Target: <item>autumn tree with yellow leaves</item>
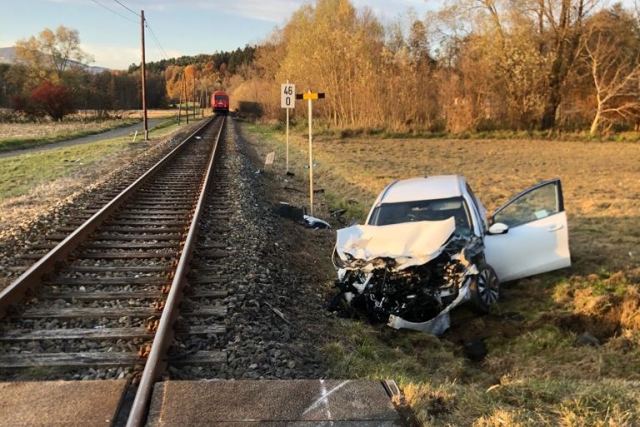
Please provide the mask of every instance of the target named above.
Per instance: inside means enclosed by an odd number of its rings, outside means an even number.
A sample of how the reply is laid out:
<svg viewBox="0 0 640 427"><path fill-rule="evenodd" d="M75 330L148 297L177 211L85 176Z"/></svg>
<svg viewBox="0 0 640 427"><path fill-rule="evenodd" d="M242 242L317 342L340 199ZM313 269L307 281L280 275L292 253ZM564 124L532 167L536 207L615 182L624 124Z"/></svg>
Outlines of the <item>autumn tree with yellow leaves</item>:
<svg viewBox="0 0 640 427"><path fill-rule="evenodd" d="M640 99L636 51L640 51L640 28L638 17L620 5L609 6L598 0L451 0L438 10L421 18L411 13L383 25L368 8L357 8L348 0L318 0L300 7L286 24L257 49L254 62L234 78L235 98L261 104L263 113L269 118L280 118L279 97L280 84L288 81L296 84L298 92L310 91L325 92L327 98L313 107L321 120L334 127L377 128L408 132L436 131L461 132L498 129L522 131L565 129L605 130L614 125L631 126L640 121L640 112L634 99ZM603 16L607 16L611 25L603 25Z"/></svg>

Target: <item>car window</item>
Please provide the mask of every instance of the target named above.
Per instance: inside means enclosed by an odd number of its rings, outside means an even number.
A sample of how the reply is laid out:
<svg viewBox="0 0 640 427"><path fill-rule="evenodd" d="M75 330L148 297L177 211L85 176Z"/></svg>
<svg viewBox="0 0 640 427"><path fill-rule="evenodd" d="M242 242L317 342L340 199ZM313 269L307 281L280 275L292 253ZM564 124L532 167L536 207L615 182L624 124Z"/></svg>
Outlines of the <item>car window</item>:
<svg viewBox="0 0 640 427"><path fill-rule="evenodd" d="M394 203L383 203L375 208L370 221L370 225L388 225L408 222L423 221L439 221L454 217L456 221L456 229L458 233L467 235L471 233L471 229L468 211L465 201L461 196L453 198L432 200L423 200Z"/></svg>
<svg viewBox="0 0 640 427"><path fill-rule="evenodd" d="M494 223L503 223L511 227L523 224L552 215L559 212L560 208L558 204L557 187L554 181L548 184L538 187L522 195L515 199L494 215Z"/></svg>

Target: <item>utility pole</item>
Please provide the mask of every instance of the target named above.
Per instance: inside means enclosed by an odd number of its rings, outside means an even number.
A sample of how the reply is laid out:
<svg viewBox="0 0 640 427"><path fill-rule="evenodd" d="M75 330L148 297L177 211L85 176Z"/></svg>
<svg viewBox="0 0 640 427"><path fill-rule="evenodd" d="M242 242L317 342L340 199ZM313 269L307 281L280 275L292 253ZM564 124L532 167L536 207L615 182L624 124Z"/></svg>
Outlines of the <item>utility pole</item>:
<svg viewBox="0 0 640 427"><path fill-rule="evenodd" d="M144 12L145 11L141 10L141 34L142 56L141 70L142 86L142 101L143 117L144 139L146 141L148 141L148 125L147 118L146 95L146 77L145 54L145 32L144 27L145 23Z"/></svg>
<svg viewBox="0 0 640 427"><path fill-rule="evenodd" d="M189 117L188 98L188 93L187 80L186 73L184 73L183 76L183 85L185 96L185 106L186 120L186 124L189 124Z"/></svg>
<svg viewBox="0 0 640 427"><path fill-rule="evenodd" d="M196 119L197 113L196 93L196 80L195 73L194 71L193 82L193 102L194 106L193 110L194 120Z"/></svg>
<svg viewBox="0 0 640 427"><path fill-rule="evenodd" d="M183 86L184 85L180 84L180 97L179 104L178 121L178 125L182 124L181 123L181 113L182 109L183 91Z"/></svg>

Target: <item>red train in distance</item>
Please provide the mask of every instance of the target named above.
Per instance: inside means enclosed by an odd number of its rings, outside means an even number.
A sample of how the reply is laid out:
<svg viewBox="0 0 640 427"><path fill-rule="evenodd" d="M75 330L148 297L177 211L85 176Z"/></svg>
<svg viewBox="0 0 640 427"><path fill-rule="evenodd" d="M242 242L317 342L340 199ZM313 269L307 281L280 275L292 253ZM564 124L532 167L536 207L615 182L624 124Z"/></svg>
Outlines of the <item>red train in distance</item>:
<svg viewBox="0 0 640 427"><path fill-rule="evenodd" d="M225 115L229 115L229 98L228 94L224 91L214 91L211 97L211 105L213 114Z"/></svg>

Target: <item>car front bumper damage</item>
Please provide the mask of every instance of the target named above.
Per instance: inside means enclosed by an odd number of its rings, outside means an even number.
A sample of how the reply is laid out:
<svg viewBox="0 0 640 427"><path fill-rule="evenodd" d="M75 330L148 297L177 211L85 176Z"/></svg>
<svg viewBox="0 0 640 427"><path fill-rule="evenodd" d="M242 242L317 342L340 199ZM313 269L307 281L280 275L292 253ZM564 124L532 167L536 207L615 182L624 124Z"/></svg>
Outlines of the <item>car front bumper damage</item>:
<svg viewBox="0 0 640 427"><path fill-rule="evenodd" d="M338 279L335 284L341 290L342 300L351 306L355 303L364 308L368 315L396 329L405 328L440 335L450 327L449 311L470 299L470 285L479 272L474 261L483 248L481 238L456 236L453 217L443 221L406 223L383 226L354 226L339 230L333 258L334 264L338 269Z"/></svg>

